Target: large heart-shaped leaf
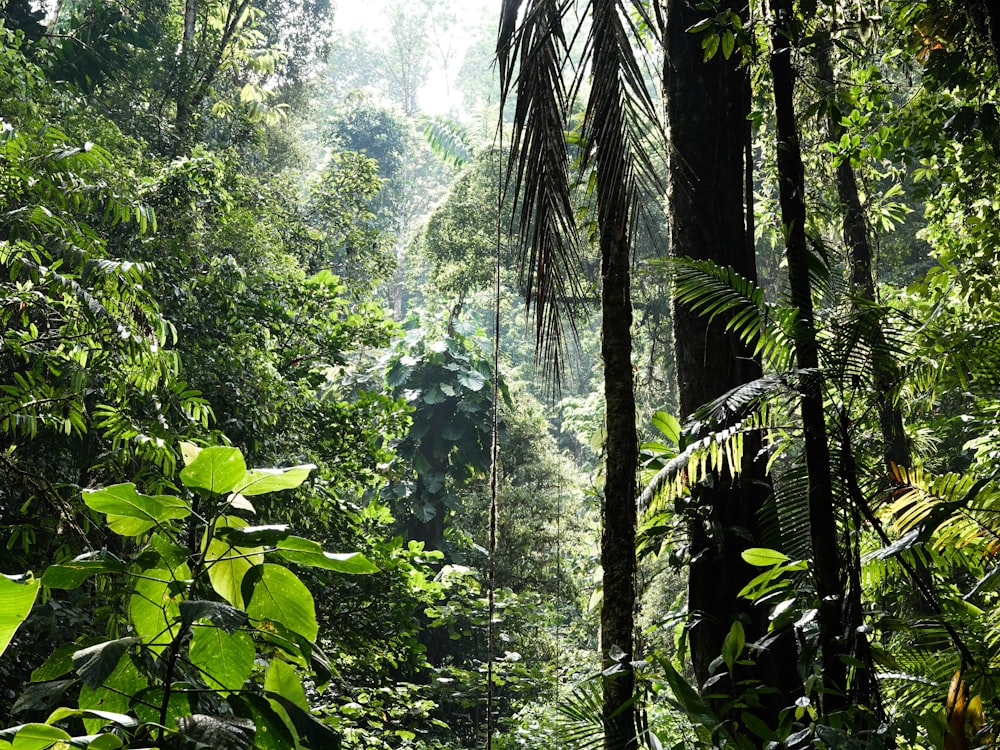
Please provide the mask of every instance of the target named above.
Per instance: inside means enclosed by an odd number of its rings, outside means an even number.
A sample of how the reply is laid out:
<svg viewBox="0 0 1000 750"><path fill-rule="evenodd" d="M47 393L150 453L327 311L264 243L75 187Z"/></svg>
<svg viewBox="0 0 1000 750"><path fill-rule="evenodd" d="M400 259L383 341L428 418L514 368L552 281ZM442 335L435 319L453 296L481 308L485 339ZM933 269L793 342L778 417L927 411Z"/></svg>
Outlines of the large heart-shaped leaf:
<svg viewBox="0 0 1000 750"><path fill-rule="evenodd" d="M256 576L247 609L251 619L262 624L271 621L280 623L290 630L305 637L310 641L315 641L318 634L318 628L313 597L299 578L284 566L266 563L253 570Z"/></svg>
<svg viewBox="0 0 1000 750"><path fill-rule="evenodd" d="M126 569L126 564L112 554L102 550L82 555L67 563L49 566L45 571L42 577L42 583L50 588L70 590L75 589L90 577L101 573L122 572Z"/></svg>
<svg viewBox="0 0 1000 750"><path fill-rule="evenodd" d="M189 659L202 672L204 681L211 687L235 691L241 689L253 670L256 651L253 641L249 634L243 631L238 631L230 634L220 628L208 626L195 626L189 650Z"/></svg>
<svg viewBox="0 0 1000 750"><path fill-rule="evenodd" d="M75 652L72 657L74 666L86 686L95 688L102 684L116 669L119 661L128 648L139 642L139 638L127 637L98 644Z"/></svg>
<svg viewBox="0 0 1000 750"><path fill-rule="evenodd" d="M245 576L254 566L263 563L264 557L262 547L238 546L232 542L213 536L208 542L205 557L205 562L213 589L235 608L243 608L245 603L242 593L242 583ZM216 526L216 534L221 535L224 530L246 527L246 522L238 517L230 516L218 519Z"/></svg>
<svg viewBox="0 0 1000 750"><path fill-rule="evenodd" d="M245 461L241 452L235 448L216 446L202 449L180 473L181 480L189 489L202 491L211 494L230 493L247 473Z"/></svg>
<svg viewBox="0 0 1000 750"><path fill-rule="evenodd" d="M106 514L109 527L116 533L123 536L135 536L143 533L161 523L174 519L182 519L190 514L191 508L183 498L162 495L148 496L137 492L132 483L111 486L96 490L84 490L82 494L85 504L95 511Z"/></svg>

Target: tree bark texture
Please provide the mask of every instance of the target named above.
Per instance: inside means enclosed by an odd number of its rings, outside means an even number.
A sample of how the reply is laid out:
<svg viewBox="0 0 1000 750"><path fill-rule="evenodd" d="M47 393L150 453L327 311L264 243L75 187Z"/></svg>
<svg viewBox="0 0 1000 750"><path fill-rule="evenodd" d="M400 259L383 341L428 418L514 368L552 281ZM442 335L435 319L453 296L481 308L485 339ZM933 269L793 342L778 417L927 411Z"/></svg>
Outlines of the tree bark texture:
<svg viewBox="0 0 1000 750"><path fill-rule="evenodd" d="M625 141L625 118L620 90L590 102L597 174L602 286L602 351L606 408L606 461L601 548L603 575L603 603L601 613L601 650L605 669L617 662L622 669L604 678L603 713L606 750L620 750L637 746L633 670L636 561L635 548L638 448L632 362L631 251L632 177ZM616 0L600 0L594 3L594 79L606 81L621 81L621 44L624 38Z"/></svg>
<svg viewBox="0 0 1000 750"><path fill-rule="evenodd" d="M706 16L693 0L667 2L667 27L664 84L669 145L667 201L671 256L709 260L732 269L753 282L757 277L748 179L753 179L748 150L749 83L738 52L726 60L720 52L705 62L700 36L686 30ZM739 590L758 572L742 560L741 552L760 543L760 519L770 492L762 460L756 460L761 446L759 435L745 435L744 465L738 478L720 475L692 489L693 510L688 527L692 561L689 573L689 610L695 618L688 633L696 681L701 687L713 674L710 664L720 656L724 639L737 618L743 623L749 642L767 633L767 612L738 597ZM696 409L740 385L761 377L761 364L735 334L725 332L725 319L712 321L675 302L673 309L674 341L681 415L688 418ZM794 645L790 638L782 638L760 658L754 669L736 679L757 679L777 689L761 712L761 718L774 721L798 683ZM747 3L736 0L723 3L717 10L729 9L746 18Z"/></svg>
<svg viewBox="0 0 1000 750"><path fill-rule="evenodd" d="M779 199L785 242L791 301L797 311L794 344L798 367L811 373L800 378L801 397L800 405L808 483L808 501L814 578L819 606L819 646L824 688L823 710L828 714L845 707L846 683L846 665L840 657L842 653L844 591L840 580L841 568L829 449L827 437L809 268L810 262L805 230L805 180L794 106L795 67L792 60L793 40L793 3L789 0L772 0L770 5L772 29L769 61L774 91Z"/></svg>

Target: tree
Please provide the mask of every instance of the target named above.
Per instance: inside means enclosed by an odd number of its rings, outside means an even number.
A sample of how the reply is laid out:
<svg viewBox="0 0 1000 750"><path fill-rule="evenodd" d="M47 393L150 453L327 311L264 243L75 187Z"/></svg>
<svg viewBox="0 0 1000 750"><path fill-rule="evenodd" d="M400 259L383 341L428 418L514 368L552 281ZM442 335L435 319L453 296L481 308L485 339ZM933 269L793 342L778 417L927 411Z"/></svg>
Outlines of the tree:
<svg viewBox="0 0 1000 750"><path fill-rule="evenodd" d="M707 17L702 7L680 1L667 4L664 70L664 94L670 146L667 168L670 253L676 258L711 262L752 283L757 281L753 220L753 170L749 125L750 103L749 72L742 54L750 43L745 31L749 9L745 1L716 5L716 15ZM735 477L722 468L692 486L688 509L689 553L688 608L693 618L689 631L693 668L698 684L703 687L712 679L724 644L733 629L744 630L748 641L764 637L769 625L766 609L754 605L738 594L754 573L741 555L746 548L762 545L762 527L770 499L760 434L749 430L743 437L742 464ZM692 420L685 439L693 443L719 427L712 421L696 418L705 405L762 376L760 357L728 328L733 316L706 316L675 296L673 308L673 334L681 415ZM755 679L776 689L761 716L776 726L779 710L789 706L797 679L794 650L786 637L763 653L751 674L730 674L728 690L736 691L740 680Z"/></svg>
<svg viewBox="0 0 1000 750"><path fill-rule="evenodd" d="M605 669L603 709L606 749L636 746L636 711L634 703L633 642L635 595L635 541L638 449L632 367L631 251L646 143L646 124L655 121L654 109L634 52L626 5L652 28L644 3L631 5L614 0L596 0L588 5L591 26L588 39L592 57L590 88L580 139L584 147L581 157L583 169L592 168L596 183L596 206L601 282L601 333L606 411L606 430L601 553L603 572L601 647ZM526 3L511 0L503 4L498 47L502 91L517 91L511 165L515 192L520 199L527 296L535 307L539 341L558 367L555 347L566 306L571 306L578 271L575 218L572 208L564 131L571 105L562 76L569 49L562 25L565 7L549 0Z"/></svg>

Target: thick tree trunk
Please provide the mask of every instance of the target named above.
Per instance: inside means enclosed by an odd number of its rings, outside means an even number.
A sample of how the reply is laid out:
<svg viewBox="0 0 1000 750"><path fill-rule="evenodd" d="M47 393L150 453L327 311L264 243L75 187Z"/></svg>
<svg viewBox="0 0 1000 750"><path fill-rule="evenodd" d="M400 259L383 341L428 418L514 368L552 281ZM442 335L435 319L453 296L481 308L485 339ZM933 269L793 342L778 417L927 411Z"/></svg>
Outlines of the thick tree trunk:
<svg viewBox="0 0 1000 750"><path fill-rule="evenodd" d="M686 31L706 15L692 0L667 3L667 33L664 78L669 147L668 178L668 214L671 256L712 260L755 282L757 275L752 229L752 191L746 188L752 176L748 150L749 83L738 52L727 61L721 53L704 62L700 36ZM689 633L693 666L699 686L712 677L711 663L721 655L723 641L737 618L744 624L749 642L767 633L767 614L737 595L756 572L742 560L741 551L758 543L761 511L769 493L763 463L756 460L760 446L759 436L747 435L741 477L720 476L693 489L694 507L689 525L692 563L689 574L689 611L696 617ZM704 404L761 375L761 364L734 334L724 332L725 321L714 322L675 303L673 313L675 351L681 415L687 417ZM794 644L782 638L773 651L762 656L755 670L738 678L755 678L779 690L761 711L761 719L777 721L777 711L791 703L784 700L797 684ZM745 19L747 3L735 0L723 4Z"/></svg>
<svg viewBox="0 0 1000 750"><path fill-rule="evenodd" d="M632 363L631 246L629 229L632 210L627 197L632 194L630 165L626 163L625 125L620 96L591 103L596 150L602 286L602 346L606 410L606 462L601 549L603 573L603 603L601 613L601 651L605 669L618 663L620 670L604 678L603 714L606 750L622 750L637 747L633 672L636 559L635 550L638 448ZM621 22L615 0L594 2L594 78L606 81L621 81Z"/></svg>
<svg viewBox="0 0 1000 750"><path fill-rule="evenodd" d="M775 102L779 196L782 224L784 229L791 300L797 311L794 345L798 367L812 372L801 380L801 414L808 481L808 499L814 578L819 606L819 646L824 688L823 710L828 714L844 707L846 692L846 666L843 660L842 619L844 601L829 448L827 437L809 268L809 253L805 232L805 182L794 105L795 71L791 57L794 37L792 26L794 14L791 0L772 0L770 7L772 24L770 62Z"/></svg>

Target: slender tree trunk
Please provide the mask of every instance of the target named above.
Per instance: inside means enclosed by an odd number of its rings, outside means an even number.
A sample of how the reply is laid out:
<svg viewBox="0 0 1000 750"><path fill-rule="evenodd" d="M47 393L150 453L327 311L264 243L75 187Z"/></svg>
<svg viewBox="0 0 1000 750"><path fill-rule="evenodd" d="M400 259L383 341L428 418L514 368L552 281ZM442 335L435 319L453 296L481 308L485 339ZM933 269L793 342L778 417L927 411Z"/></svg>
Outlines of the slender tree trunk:
<svg viewBox="0 0 1000 750"><path fill-rule="evenodd" d="M797 311L794 347L799 368L811 372L800 379L801 397L800 404L808 482L808 498L814 577L819 607L819 645L824 688L824 710L829 714L844 707L846 691L846 665L840 657L842 652L844 593L840 578L841 570L829 448L827 437L809 268L810 264L805 232L805 182L794 105L795 71L791 56L794 43L792 0L772 0L770 7L772 24L770 62L775 102L779 199L785 241L791 300Z"/></svg>
<svg viewBox="0 0 1000 750"><path fill-rule="evenodd" d="M887 471L892 465L909 466L911 462L910 448L904 429L901 410L893 397L901 378L899 368L889 349L877 309L873 303L877 303L872 260L873 256L867 225L854 170L848 159L844 159L835 169L835 179L840 207L843 213L842 224L843 239L848 250L852 293L859 304L855 306L858 312L870 311L867 329L872 355L873 378L883 442L883 453ZM829 45L817 45L816 58L819 79L825 87L828 99L827 122L830 140L837 143L845 130L841 124L837 93Z"/></svg>
<svg viewBox="0 0 1000 750"><path fill-rule="evenodd" d="M720 52L706 63L700 36L686 31L706 14L690 0L668 2L664 84L669 144L667 200L671 256L710 260L729 267L753 282L757 276L753 237L752 174L748 145L749 82L738 51L727 61ZM689 526L692 563L689 572L689 610L696 618L688 633L696 680L701 687L712 675L711 663L720 656L724 639L737 619L744 624L749 642L767 633L767 613L737 596L756 571L742 560L741 551L758 543L760 517L769 493L764 464L756 460L760 446L759 435L746 435L744 464L740 477L720 476L693 489L693 510ZM684 417L733 388L762 376L761 364L720 319L710 324L706 317L674 303L673 322L680 409ZM761 718L777 723L777 712L791 703L785 700L798 684L794 643L784 638L760 658L757 668L737 679L754 678L778 690L760 711ZM733 0L720 6L745 18L748 12L746 1Z"/></svg>
<svg viewBox="0 0 1000 750"><path fill-rule="evenodd" d="M620 670L604 678L603 718L606 750L621 750L636 747L636 712L634 704L634 625L636 564L635 547L638 450L632 363L631 248L630 226L632 209L626 197L631 193L631 167L626 161L624 114L620 97L611 97L591 104L594 137L599 146L596 151L602 286L602 349L606 410L606 462L601 549L603 573L603 603L601 613L601 650L605 669L618 663ZM600 80L621 80L621 22L615 0L600 0L594 3L594 78Z"/></svg>
<svg viewBox="0 0 1000 750"><path fill-rule="evenodd" d="M176 149L177 153L182 153L186 146L194 112L193 93L194 46L198 8L198 0L185 0L183 20L183 28L180 52L179 73L177 85L175 127Z"/></svg>

